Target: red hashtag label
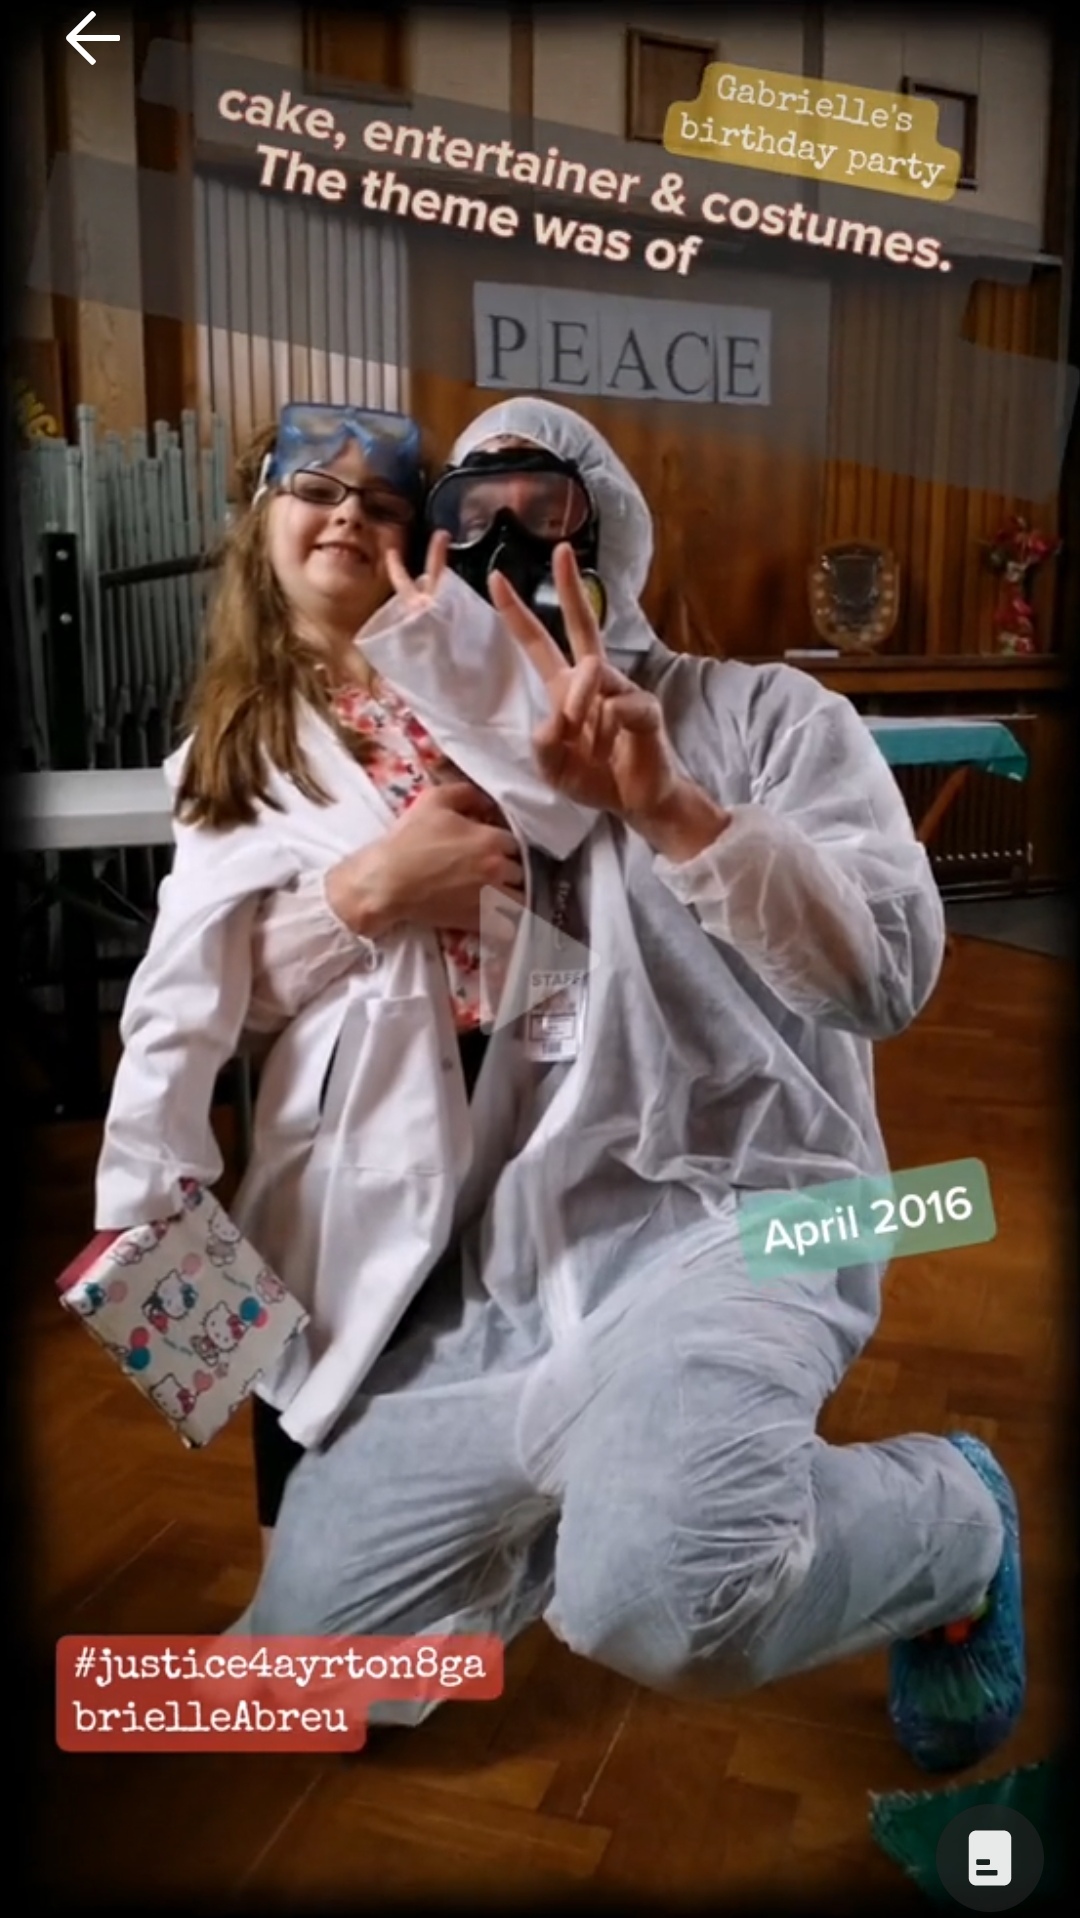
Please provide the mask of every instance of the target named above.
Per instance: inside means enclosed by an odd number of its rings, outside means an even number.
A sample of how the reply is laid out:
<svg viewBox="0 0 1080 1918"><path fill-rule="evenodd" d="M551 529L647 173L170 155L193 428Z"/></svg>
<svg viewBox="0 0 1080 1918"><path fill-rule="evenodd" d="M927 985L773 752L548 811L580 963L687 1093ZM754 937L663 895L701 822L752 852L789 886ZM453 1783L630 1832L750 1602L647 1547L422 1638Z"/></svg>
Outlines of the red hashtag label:
<svg viewBox="0 0 1080 1918"><path fill-rule="evenodd" d="M375 1700L491 1699L501 1695L504 1680L503 1647L498 1639L478 1636L329 1638L171 1637L139 1636L64 1637L57 1644L56 1742L65 1751L306 1751L359 1750L365 1739L368 1707Z"/></svg>

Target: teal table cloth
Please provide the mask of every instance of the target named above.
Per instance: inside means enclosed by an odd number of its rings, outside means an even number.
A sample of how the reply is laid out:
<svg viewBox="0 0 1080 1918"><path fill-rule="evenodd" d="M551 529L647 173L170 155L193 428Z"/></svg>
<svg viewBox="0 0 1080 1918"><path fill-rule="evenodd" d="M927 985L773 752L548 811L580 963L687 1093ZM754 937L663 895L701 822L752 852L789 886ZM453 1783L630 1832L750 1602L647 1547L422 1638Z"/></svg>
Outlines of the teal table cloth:
<svg viewBox="0 0 1080 1918"><path fill-rule="evenodd" d="M997 721L944 718L869 718L865 722L890 767L930 766L972 766L1009 779L1021 781L1027 777L1029 766L1028 754L1005 725Z"/></svg>

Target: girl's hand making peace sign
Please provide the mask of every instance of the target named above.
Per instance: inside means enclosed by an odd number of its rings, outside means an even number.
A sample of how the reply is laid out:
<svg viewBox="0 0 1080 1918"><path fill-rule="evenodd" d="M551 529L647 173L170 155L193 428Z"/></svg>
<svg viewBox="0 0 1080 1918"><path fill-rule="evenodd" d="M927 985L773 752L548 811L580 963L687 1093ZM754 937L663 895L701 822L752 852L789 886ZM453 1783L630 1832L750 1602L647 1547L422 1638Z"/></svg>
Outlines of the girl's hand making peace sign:
<svg viewBox="0 0 1080 1918"><path fill-rule="evenodd" d="M386 572L394 592L401 598L409 616L428 610L433 603L446 566L449 537L445 532L436 532L429 543L425 558L425 571L417 580L412 578L399 554L391 548L387 550L385 558Z"/></svg>

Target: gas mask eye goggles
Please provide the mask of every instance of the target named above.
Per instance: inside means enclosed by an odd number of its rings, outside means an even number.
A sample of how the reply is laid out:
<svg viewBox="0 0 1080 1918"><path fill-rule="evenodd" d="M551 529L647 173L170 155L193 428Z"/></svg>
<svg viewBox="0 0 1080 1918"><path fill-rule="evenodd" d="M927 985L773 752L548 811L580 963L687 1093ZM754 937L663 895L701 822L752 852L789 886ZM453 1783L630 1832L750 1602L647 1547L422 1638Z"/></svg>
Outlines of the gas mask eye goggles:
<svg viewBox="0 0 1080 1918"><path fill-rule="evenodd" d="M550 454L473 454L463 465L446 473L432 489L427 507L430 530L448 533L452 548L471 547L483 540L503 513L511 515L526 534L552 545L578 537L595 519L591 499L575 468Z"/></svg>
<svg viewBox="0 0 1080 1918"><path fill-rule="evenodd" d="M598 554L599 525L592 499L575 465L543 450L517 450L472 454L438 481L427 498L427 518L430 531L449 535L449 566L483 597L489 598L488 582L493 571L501 572L565 651L569 649L552 572L555 546L565 542L574 549L583 583L601 625L607 608L604 590L595 568Z"/></svg>
<svg viewBox="0 0 1080 1918"><path fill-rule="evenodd" d="M366 479L393 489L413 504L418 506L423 484L420 431L413 420L403 415L349 406L295 402L281 409L275 446L264 460L255 496L255 502L273 487L295 486L299 475L324 477L335 484L326 472L353 441L364 457ZM305 477L299 486L309 484Z"/></svg>

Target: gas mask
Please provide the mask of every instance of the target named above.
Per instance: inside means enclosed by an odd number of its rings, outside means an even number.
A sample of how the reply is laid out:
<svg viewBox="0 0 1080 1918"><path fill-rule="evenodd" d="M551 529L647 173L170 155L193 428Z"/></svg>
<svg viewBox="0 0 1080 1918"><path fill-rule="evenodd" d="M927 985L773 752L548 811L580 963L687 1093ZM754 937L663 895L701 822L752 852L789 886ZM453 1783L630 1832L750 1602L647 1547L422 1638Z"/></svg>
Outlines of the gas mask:
<svg viewBox="0 0 1080 1918"><path fill-rule="evenodd" d="M597 569L599 525L592 499L575 465L544 450L510 450L472 453L435 483L427 502L429 530L449 533L448 565L478 594L490 600L489 578L496 570L504 575L521 599L547 629L567 657L572 657L551 568L555 547L567 542L575 553L582 582L601 627L606 613L606 596Z"/></svg>

